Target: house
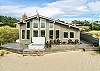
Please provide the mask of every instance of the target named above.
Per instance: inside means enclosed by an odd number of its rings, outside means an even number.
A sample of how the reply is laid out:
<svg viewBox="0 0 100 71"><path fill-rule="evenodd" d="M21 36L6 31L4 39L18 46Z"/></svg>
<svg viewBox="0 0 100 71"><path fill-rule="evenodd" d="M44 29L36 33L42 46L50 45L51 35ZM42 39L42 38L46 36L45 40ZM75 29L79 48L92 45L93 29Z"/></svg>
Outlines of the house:
<svg viewBox="0 0 100 71"><path fill-rule="evenodd" d="M68 24L67 25L64 21L56 20L43 16L42 16L38 14L30 17L25 16L27 15L23 15L23 17L21 21L19 23L18 21L19 29L19 39L20 43L24 44L28 44L32 43L32 37L44 37L46 38L46 42L51 40L55 40L58 39L62 41L63 42L69 43L68 42L68 40L71 39L73 41L78 40L80 44L80 32L79 28L75 27L77 26L72 26Z"/></svg>

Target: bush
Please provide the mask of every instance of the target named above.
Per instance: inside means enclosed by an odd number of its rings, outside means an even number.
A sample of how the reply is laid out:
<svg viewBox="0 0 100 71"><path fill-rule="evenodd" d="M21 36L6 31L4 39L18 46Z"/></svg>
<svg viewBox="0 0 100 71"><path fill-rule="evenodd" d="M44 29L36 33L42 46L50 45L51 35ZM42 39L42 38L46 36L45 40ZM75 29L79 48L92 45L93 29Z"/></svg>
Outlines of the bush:
<svg viewBox="0 0 100 71"><path fill-rule="evenodd" d="M18 38L18 29L9 27L10 26L2 26L4 27L0 27L0 45L8 43L12 43L16 41Z"/></svg>
<svg viewBox="0 0 100 71"><path fill-rule="evenodd" d="M5 54L9 54L11 52L4 50L0 50L0 56L4 56Z"/></svg>
<svg viewBox="0 0 100 71"><path fill-rule="evenodd" d="M0 56L4 56L5 52L4 54L4 51L1 51L0 54Z"/></svg>

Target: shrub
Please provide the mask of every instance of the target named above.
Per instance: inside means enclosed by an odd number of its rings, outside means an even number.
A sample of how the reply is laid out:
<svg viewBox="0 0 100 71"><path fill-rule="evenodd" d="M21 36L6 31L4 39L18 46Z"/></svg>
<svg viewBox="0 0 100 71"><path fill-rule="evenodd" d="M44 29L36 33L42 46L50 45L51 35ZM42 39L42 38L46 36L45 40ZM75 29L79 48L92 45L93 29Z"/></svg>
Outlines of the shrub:
<svg viewBox="0 0 100 71"><path fill-rule="evenodd" d="M4 27L0 27L0 45L8 43L12 43L16 41L18 38L18 29L9 27L10 26L2 26Z"/></svg>
<svg viewBox="0 0 100 71"><path fill-rule="evenodd" d="M0 50L0 56L4 56L5 54L9 54L11 52L4 50Z"/></svg>

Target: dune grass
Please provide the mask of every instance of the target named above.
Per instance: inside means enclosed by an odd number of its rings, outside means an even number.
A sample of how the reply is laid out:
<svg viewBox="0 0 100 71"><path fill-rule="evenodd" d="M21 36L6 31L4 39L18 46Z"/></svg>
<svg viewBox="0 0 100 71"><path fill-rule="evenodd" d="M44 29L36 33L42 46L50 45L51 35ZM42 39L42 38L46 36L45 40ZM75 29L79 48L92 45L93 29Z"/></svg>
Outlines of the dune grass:
<svg viewBox="0 0 100 71"><path fill-rule="evenodd" d="M100 31L93 30L88 32L91 34L92 34L92 36L96 38L100 38Z"/></svg>

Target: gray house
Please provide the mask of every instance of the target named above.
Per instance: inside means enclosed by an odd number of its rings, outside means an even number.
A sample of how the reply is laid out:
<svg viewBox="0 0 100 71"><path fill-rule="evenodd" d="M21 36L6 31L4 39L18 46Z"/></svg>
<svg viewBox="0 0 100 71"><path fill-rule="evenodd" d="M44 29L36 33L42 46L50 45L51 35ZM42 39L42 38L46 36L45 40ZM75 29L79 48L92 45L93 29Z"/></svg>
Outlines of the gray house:
<svg viewBox="0 0 100 71"><path fill-rule="evenodd" d="M38 14L30 17L28 17L24 15L23 16L22 20L19 22L18 21L19 31L19 39L20 43L24 44L28 44L32 43L32 37L45 37L46 39L46 41L54 40L58 39L62 41L63 42L69 43L68 42L68 40L71 39L73 41L78 40L79 44L80 42L80 32L79 28L75 27L77 26L72 26L68 24L67 25L64 21L56 20L43 16L42 16Z"/></svg>

